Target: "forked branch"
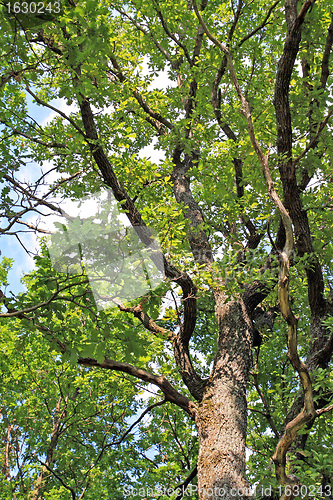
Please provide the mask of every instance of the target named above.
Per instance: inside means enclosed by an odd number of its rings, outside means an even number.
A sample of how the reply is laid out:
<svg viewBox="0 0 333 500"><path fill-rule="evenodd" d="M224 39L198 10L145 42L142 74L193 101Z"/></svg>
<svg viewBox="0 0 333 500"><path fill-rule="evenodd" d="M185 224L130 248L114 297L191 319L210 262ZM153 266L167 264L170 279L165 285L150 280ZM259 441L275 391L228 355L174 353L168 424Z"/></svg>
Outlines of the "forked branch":
<svg viewBox="0 0 333 500"><path fill-rule="evenodd" d="M137 318L138 318L145 328L150 331L155 335L166 340L173 340L176 335L175 333L160 326L155 323L150 316L143 311L141 304L131 307L126 307L120 300L114 299L114 303L118 306L119 310L125 312L130 313Z"/></svg>
<svg viewBox="0 0 333 500"><path fill-rule="evenodd" d="M298 482L292 477L286 474L286 455L298 432L305 424L316 416L313 397L311 380L306 366L299 358L297 350L297 327L298 319L293 313L290 306L289 289L289 266L294 244L293 230L291 218L275 190L268 164L269 151L265 156L255 135L249 103L243 94L236 75L232 59L228 48L219 41L211 34L198 10L195 0L193 0L194 9L199 21L208 37L226 56L229 70L236 91L241 104L242 112L246 119L250 140L261 165L263 173L267 186L269 195L279 212L285 229L286 239L283 250L280 254L279 271L279 296L281 312L288 325L288 356L294 369L298 372L304 395L304 406L302 410L286 427L285 431L276 448L273 458L277 478L282 485L294 485ZM304 15L312 2L305 2L301 10L300 16Z"/></svg>

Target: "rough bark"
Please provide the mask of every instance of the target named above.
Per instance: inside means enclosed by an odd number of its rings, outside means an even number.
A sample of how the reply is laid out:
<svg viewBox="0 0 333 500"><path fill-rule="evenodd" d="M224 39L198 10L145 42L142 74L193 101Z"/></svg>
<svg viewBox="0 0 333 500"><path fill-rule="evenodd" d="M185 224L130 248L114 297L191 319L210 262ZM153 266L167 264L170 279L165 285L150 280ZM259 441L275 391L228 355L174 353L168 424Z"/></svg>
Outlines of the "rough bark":
<svg viewBox="0 0 333 500"><path fill-rule="evenodd" d="M313 318L326 316L326 304L324 298L324 285L321 267L317 257L314 253L311 237L311 233L306 211L304 210L297 183L295 165L292 159L292 146L293 142L292 125L289 102L289 89L292 72L299 49L302 32L302 26L306 14L315 1L305 1L298 17L295 3L286 1L286 16L288 31L282 56L278 64L274 102L277 125L277 150L280 158L279 169L283 190L284 204L290 214L294 227L295 243L297 251L300 256L309 255L309 262L306 268L309 303Z"/></svg>
<svg viewBox="0 0 333 500"><path fill-rule="evenodd" d="M165 266L166 276L179 282L183 289L184 313L183 323L179 333L173 339L175 358L183 379L194 398L201 402L195 418L199 434L199 451L198 474L200 493L200 500L211 499L244 497L243 493L248 486L244 477L246 464L245 445L247 414L246 399L246 388L251 362L252 334L253 328L246 308L241 299L228 301L222 292L216 292L216 311L219 322L219 342L213 371L208 383L201 380L193 369L188 346L195 324L196 310L196 290L189 278L170 271L170 266ZM211 250L206 234L201 228L204 221L201 211L191 192L190 183L187 174L192 162L197 160L197 153L181 159L182 148L179 144L174 151L173 189L176 200L184 205L184 213L189 222L190 230L188 236L189 242L195 261L199 264L210 264L212 260ZM80 104L82 118L87 138L92 139L91 151L107 185L111 187L117 200L125 202L124 207L133 226L145 227L143 220L116 177L102 147L98 143L98 135L89 103L85 98Z"/></svg>
<svg viewBox="0 0 333 500"><path fill-rule="evenodd" d="M190 357L188 344L196 324L196 288L191 279L187 274L178 271L175 267L168 263L163 255L163 269L165 276L175 282L182 288L184 309L183 320L179 334L175 337L174 344L175 360L185 383L196 400L200 400L202 392L202 382L200 377L194 370ZM87 99L83 99L80 105L81 114L86 134L93 156L106 184L111 188L116 199L122 202L129 220L143 243L149 245L153 244L150 231L133 201L119 181L108 159L102 146L96 143L100 141L90 104ZM201 223L200 211L194 200L184 173L179 174L181 181L175 189L181 198L182 194L187 207L187 215L195 231ZM198 229L198 233L191 240L192 251L197 255L197 261L202 256L211 259L211 250L204 232ZM156 264L159 268L162 260L158 254Z"/></svg>
<svg viewBox="0 0 333 500"><path fill-rule="evenodd" d="M234 499L247 497L248 491L248 484L245 478L245 448L247 417L246 388L251 363L252 327L244 303L240 300L227 300L223 292L216 292L216 312L219 324L219 332L218 349L213 370L205 389L202 400L197 411L196 422L199 434L198 480L200 492L199 496L200 500Z"/></svg>
<svg viewBox="0 0 333 500"><path fill-rule="evenodd" d="M176 334L158 326L139 306L128 308L121 305L120 309L134 315L147 330L172 342L176 364L185 384L193 397L199 402L198 409L192 401L174 389L163 375L156 375L128 364L106 359L102 364L91 358L78 359L81 365L123 372L158 387L165 394L165 399L177 405L195 420L199 434L199 453L198 474L201 500L245 498L248 492L245 477L245 443L247 414L246 387L250 370L253 327L251 320L254 309L271 291L259 280L244 287L243 298L227 299L221 290L215 292L219 334L217 353L211 376L204 382L196 372L191 361L189 343L196 324L196 300L197 290L190 276L176 269L164 258L162 266L166 277L181 286L183 293L183 316ZM333 337L321 322L327 314L332 314L332 307L324 297L324 283L320 260L314 252L309 221L302 202L301 191L305 189L311 177L311 172L305 172L300 184L296 182L296 167L310 149L315 149L319 135L331 115L331 111L321 123L313 121L310 107L309 118L309 144L297 158L293 159L293 126L289 105L290 81L302 38L302 23L315 4L315 0L305 0L303 5L295 0L285 0L286 40L277 70L274 103L277 122L277 146L283 202L277 197L268 168L268 156L263 153L265 146L256 138L246 91L238 82L229 47L235 29L244 4L239 0L232 25L224 45L211 35L200 14L207 5L207 0L192 4L200 21L191 56L190 42L168 28L167 14L160 9L157 0L153 0L155 11L165 33L180 50L182 55L174 59L149 29L120 9L117 10L132 22L134 26L151 39L157 48L180 74L181 58L185 58L191 68L199 64L205 34L224 53L212 87L211 100L217 122L228 139L237 143L237 128L225 122L221 109L221 82L225 72L229 71L241 103L253 147L262 166L269 193L280 213L281 221L276 241L272 246L281 256L286 243L289 249L285 256L289 265L292 249L289 244L295 234L295 245L299 256L310 256L306 268L311 314L311 340L306 366L301 363L297 353L297 319L289 309L289 294L285 298L282 313L289 326L289 356L294 367L301 377L305 394L310 392L311 384L306 368L310 371L318 366L326 367L333 351ZM204 228L204 213L191 190L191 168L201 153L194 148L190 153L177 138L173 159L172 181L174 197L182 209L188 224L187 240L196 264L209 266L213 260L208 232ZM63 113L41 100L27 87L27 92L40 104L46 106L67 120L86 141L105 184L112 188L115 198L122 203L130 221L144 243L151 244L151 234L135 204L117 178L97 129L89 97L82 95L79 103L83 125L83 129ZM285 429L275 455L278 477L283 485L288 479L285 474L286 454L298 431L304 423L315 417L311 399L302 396L297 399L287 419ZM175 125L150 107L148 99L134 87L132 92L135 108L145 113L145 120L162 136L175 129ZM191 123L197 104L198 83L193 75L190 82L188 96L181 96L184 107L186 122L180 138L191 139L193 132ZM329 62L333 41L333 18L328 31L322 62L319 88L325 88L329 73ZM234 154L235 182L238 204L242 208L244 192L243 159ZM241 220L248 231L248 248L256 248L261 238L253 222L243 214ZM55 420L51 443L43 471L36 486L41 489L50 464L58 433L58 421ZM109 73L120 86L127 80L126 73L121 69L115 56L110 54L112 68ZM0 316L27 319L26 314L49 304L56 294L50 300L20 311L9 310ZM12 128L11 130L41 146L64 149L68 146L55 142L47 143ZM238 42L238 47L265 26L271 13L280 2L276 1L269 9L263 22ZM63 56L62 52L39 33L34 42L42 42L58 56ZM287 268L280 280L280 301L283 305L281 290L286 292L289 277ZM59 211L55 206L33 196L34 201ZM2 76L0 86L10 79ZM5 176L5 180L14 184L13 180ZM59 346L65 351L65 346L58 341ZM315 99L311 106L318 106ZM307 69L304 76L309 77Z"/></svg>

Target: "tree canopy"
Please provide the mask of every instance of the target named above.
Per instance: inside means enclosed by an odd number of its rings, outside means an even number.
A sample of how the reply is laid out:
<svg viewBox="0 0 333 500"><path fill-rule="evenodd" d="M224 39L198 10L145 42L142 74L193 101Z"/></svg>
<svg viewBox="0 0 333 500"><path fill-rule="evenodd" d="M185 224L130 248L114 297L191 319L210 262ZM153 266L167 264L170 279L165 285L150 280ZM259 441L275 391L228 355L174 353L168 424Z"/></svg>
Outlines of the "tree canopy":
<svg viewBox="0 0 333 500"><path fill-rule="evenodd" d="M0 264L1 310L0 490L2 500L126 498L226 500L245 498L333 498L333 374L333 304L332 81L333 7L331 1L193 0L169 0L10 2L1 1L0 156L2 260ZM13 261L8 242L13 239L32 255L35 245L34 234L39 236L33 269L22 276L24 290L17 292L7 278ZM73 208L80 204L86 207L78 217Z"/></svg>

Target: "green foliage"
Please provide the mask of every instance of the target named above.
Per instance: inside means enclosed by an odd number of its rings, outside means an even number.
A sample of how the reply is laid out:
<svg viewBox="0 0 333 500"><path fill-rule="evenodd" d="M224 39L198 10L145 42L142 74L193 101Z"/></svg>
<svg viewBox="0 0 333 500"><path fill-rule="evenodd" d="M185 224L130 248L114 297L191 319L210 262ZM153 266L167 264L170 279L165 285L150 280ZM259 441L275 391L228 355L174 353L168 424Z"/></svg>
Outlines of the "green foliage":
<svg viewBox="0 0 333 500"><path fill-rule="evenodd" d="M7 276L8 278L8 273L11 267L12 267L13 259L7 258L8 257L3 257L0 264L0 283L2 286L6 286L8 285Z"/></svg>
<svg viewBox="0 0 333 500"><path fill-rule="evenodd" d="M202 377L209 377L217 349L218 323L215 312L214 293L222 288L230 300L261 279L271 291L260 305L265 312L278 305L278 259L273 243L279 230L280 217L269 198L260 165L248 135L246 121L226 70L219 85L220 113L223 125L232 125L235 141L217 124L212 103L212 88L223 59L218 49L203 35L199 58L192 57L199 26L188 1L117 1L83 0L62 2L60 12L10 14L4 2L1 6L0 162L2 232L11 234L31 226L31 212L53 210L53 198L76 201L100 190L104 182L94 162L101 146L118 179L146 223L157 233L165 256L174 265L191 276L197 288L197 322L190 343L193 365ZM135 315L115 308L97 309L84 265L71 275L53 267L45 242L41 240L34 270L23 277L24 291L11 297L7 276L13 260L6 254L0 264L0 283L5 292L1 312L25 311L19 316L1 319L0 399L0 466L4 472L0 480L1 500L22 499L35 487L48 453L58 417L62 427L53 451L52 465L42 490L43 498L53 500L71 498L70 488L85 499L107 498L122 499L130 486L138 492L129 497L133 500L146 497L139 489L159 486L166 492L183 482L196 465L198 447L195 426L179 408L169 403L155 407L121 440L124 433L147 407L162 398L158 390L125 374L83 366L82 359L95 359L100 365L107 358L164 375L177 390L189 396L174 361L170 342L146 329ZM228 42L241 88L252 106L254 129L264 153L270 151L269 166L278 195L283 198L275 146L277 132L273 104L277 64L282 52L286 28L282 3L273 8L269 22L259 29L268 12L267 1L245 2L232 38L231 34L237 3L211 0L203 13L207 24L223 43ZM270 460L292 404L300 392L299 380L287 360L287 326L278 313L272 326L260 326L263 343L253 351L253 367L248 389L248 478L252 484L278 487ZM297 158L309 143L309 108L313 122L319 125L332 101L332 74L325 89L320 88L321 58L331 17L325 2L316 2L304 28L298 57L291 79L289 99L293 126L293 156ZM296 174L300 183L306 171L313 181L300 195L309 220L314 251L322 267L326 298L332 311L333 244L332 175L333 145L331 124L320 135L315 146L297 163ZM291 450L287 470L298 475L304 485L319 485L323 478L332 482L332 415L327 411L308 430L306 449ZM191 229L186 202L176 202L173 183L173 153L178 146L183 160L199 150L198 158L187 164L184 176L205 220L198 229L206 231L216 262L207 270L194 263L189 240ZM178 334L184 314L184 302L177 282L166 282L125 306L138 306L161 327ZM308 355L311 327L306 271L314 267L314 255L294 255L289 273L293 312L299 316L299 353L303 361ZM332 404L333 383L330 362L326 368L312 370L317 409ZM88 139L79 108L86 100L92 106L99 139ZM255 250L248 247L250 219L261 239ZM235 159L242 158L242 180L235 186ZM49 182L37 169L54 169L56 174ZM329 313L321 323L332 333L333 319ZM311 70L306 78L299 69L308 60ZM91 218L85 222L90 226L92 247L96 239ZM160 495L161 500L178 497L176 492ZM51 113L45 122L38 116L45 109ZM71 227L80 236L80 221L75 221ZM10 182L13 177L21 180L20 189ZM192 95L192 113L185 111ZM263 392L267 408L257 389Z"/></svg>

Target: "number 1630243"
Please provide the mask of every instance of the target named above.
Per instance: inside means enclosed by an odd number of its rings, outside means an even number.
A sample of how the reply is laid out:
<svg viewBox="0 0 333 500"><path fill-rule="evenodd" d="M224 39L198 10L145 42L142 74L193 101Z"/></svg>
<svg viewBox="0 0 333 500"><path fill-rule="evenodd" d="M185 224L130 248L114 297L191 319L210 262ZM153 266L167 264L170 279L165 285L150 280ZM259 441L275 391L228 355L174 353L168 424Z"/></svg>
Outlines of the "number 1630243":
<svg viewBox="0 0 333 500"><path fill-rule="evenodd" d="M51 14L55 14L60 13L61 7L60 2L57 1L53 2L31 2L25 1L23 2L9 2L5 4L9 13L16 14L44 14L46 13Z"/></svg>
<svg viewBox="0 0 333 500"><path fill-rule="evenodd" d="M278 488L280 497L284 494L288 496L292 494L293 496L302 498L307 497L315 497L319 496L323 498L324 497L330 497L332 493L332 487L329 485L324 486L312 485L308 486L304 485L287 485L281 486L281 484Z"/></svg>

